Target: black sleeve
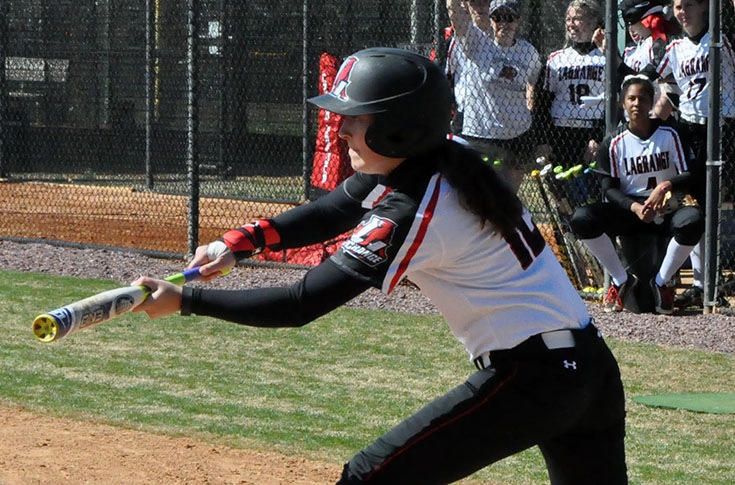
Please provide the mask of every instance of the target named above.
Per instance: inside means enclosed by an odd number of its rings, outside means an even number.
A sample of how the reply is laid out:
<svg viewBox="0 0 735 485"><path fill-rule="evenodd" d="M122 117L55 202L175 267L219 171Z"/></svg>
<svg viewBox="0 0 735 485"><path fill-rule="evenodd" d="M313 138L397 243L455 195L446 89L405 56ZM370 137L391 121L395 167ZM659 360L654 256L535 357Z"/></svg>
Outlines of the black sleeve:
<svg viewBox="0 0 735 485"><path fill-rule="evenodd" d="M194 314L213 317L244 325L260 327L296 327L304 325L344 304L370 287L369 283L353 277L341 270L329 259L311 270L298 282L290 287L265 288L244 290L219 290L183 287L181 315Z"/></svg>
<svg viewBox="0 0 735 485"><path fill-rule="evenodd" d="M628 211L634 200L627 196L624 192L620 190L620 179L616 177L612 176L612 170L610 164L609 148L613 136L605 137L597 150L595 172L599 179L602 192L607 200L618 205ZM619 130L614 133L619 133Z"/></svg>
<svg viewBox="0 0 735 485"><path fill-rule="evenodd" d="M681 191L689 188L691 184L692 178L692 174L689 172L683 172L669 179L672 185L672 190Z"/></svg>
<svg viewBox="0 0 735 485"><path fill-rule="evenodd" d="M272 223L277 230L281 240L279 245L269 246L274 250L302 247L322 242L337 236L355 227L367 210L361 206L362 201L379 182L379 177L357 173L346 180L339 186L324 196L313 202L295 208L285 212L273 218Z"/></svg>
<svg viewBox="0 0 735 485"><path fill-rule="evenodd" d="M622 191L620 189L620 179L608 175L600 174L600 183L602 191L608 201L614 203L625 210L629 210L634 200L628 196Z"/></svg>

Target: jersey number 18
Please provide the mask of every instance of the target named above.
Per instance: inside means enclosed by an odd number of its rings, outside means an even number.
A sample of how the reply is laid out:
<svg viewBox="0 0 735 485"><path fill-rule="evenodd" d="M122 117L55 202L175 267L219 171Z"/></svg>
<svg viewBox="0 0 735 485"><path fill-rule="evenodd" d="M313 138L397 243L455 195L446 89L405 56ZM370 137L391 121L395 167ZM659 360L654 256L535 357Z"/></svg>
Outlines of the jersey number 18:
<svg viewBox="0 0 735 485"><path fill-rule="evenodd" d="M569 100L571 104L577 105L581 105L582 103L581 97L590 95L590 89L589 85L585 84L569 84L569 93L570 97Z"/></svg>

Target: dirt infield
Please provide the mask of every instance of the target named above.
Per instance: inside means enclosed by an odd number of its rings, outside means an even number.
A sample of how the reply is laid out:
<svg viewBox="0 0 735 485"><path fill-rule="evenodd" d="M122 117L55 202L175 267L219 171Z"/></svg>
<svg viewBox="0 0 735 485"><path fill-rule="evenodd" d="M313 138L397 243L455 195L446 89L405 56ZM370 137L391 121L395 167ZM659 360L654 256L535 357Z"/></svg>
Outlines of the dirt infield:
<svg viewBox="0 0 735 485"><path fill-rule="evenodd" d="M0 234L7 237L69 241L183 254L187 252L187 240L188 198L184 196L135 191L129 188L89 186L31 182L19 183L0 183ZM294 205L204 197L200 202L200 241L212 241L224 232L245 222L275 216Z"/></svg>
<svg viewBox="0 0 735 485"><path fill-rule="evenodd" d="M177 438L130 430L89 422L40 417L18 409L0 406L0 427L2 435L0 442L0 485L29 485L34 484L53 485L86 483L163 484L199 484L306 485L335 483L341 472L340 466L267 452L233 449L188 438Z"/></svg>

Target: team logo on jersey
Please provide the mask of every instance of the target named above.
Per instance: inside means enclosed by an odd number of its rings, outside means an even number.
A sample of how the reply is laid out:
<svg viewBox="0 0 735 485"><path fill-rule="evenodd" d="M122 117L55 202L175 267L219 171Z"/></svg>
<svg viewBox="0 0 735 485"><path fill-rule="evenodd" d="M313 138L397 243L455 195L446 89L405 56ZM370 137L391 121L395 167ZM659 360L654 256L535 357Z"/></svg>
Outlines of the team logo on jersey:
<svg viewBox="0 0 735 485"><path fill-rule="evenodd" d="M351 56L346 59L341 66L339 71L334 81L333 87L330 94L346 102L349 98L347 95L346 90L351 82L350 78L354 66L358 59Z"/></svg>
<svg viewBox="0 0 735 485"><path fill-rule="evenodd" d="M390 246L397 226L396 223L386 218L372 215L368 221L363 221L355 230L350 239L343 244L342 249L352 256L370 266L375 266L383 262L387 259L387 248Z"/></svg>

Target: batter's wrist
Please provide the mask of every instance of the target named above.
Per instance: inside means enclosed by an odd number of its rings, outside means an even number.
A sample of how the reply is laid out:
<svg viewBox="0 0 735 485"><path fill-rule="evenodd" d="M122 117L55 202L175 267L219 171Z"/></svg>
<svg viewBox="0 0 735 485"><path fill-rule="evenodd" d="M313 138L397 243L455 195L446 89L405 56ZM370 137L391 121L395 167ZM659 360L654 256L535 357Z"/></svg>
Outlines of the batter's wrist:
<svg viewBox="0 0 735 485"><path fill-rule="evenodd" d="M194 288L185 286L182 289L182 296L180 314L183 316L188 316L192 314L191 310L193 298Z"/></svg>

